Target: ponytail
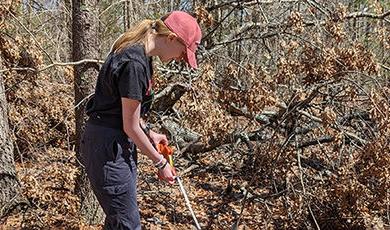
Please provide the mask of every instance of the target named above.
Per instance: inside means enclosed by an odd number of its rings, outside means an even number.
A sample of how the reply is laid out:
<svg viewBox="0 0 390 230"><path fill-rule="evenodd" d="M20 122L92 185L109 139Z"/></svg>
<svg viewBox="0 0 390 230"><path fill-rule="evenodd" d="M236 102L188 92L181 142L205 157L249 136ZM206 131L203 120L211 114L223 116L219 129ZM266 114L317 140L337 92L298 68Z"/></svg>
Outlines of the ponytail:
<svg viewBox="0 0 390 230"><path fill-rule="evenodd" d="M111 52L120 52L123 48L139 43L144 43L146 38L149 33L154 33L158 35L167 36L172 33L164 23L161 19L154 20L146 19L139 23L134 27L128 30L120 36L117 39L114 43L111 49Z"/></svg>

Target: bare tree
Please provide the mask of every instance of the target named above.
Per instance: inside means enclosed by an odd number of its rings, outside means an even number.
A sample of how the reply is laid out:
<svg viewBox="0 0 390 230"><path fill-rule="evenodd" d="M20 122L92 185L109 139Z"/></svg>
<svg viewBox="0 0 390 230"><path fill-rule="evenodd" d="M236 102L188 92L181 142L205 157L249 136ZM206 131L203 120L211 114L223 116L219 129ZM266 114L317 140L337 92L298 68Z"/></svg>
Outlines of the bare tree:
<svg viewBox="0 0 390 230"><path fill-rule="evenodd" d="M98 9L98 0L92 0L78 1L74 0L72 3L72 19L73 17L72 26L72 55L73 61L77 61L88 58L97 58L98 56L97 42L98 34L98 22L96 9ZM83 63L85 64L74 66L74 82L75 100L76 108L75 112L76 116L76 155L79 162L82 157L79 149L80 143L79 141L84 129L86 118L84 111L86 98L90 95L93 90L99 67L96 63ZM91 189L83 167L80 164L80 169L81 173L78 178L76 184L76 189L81 200L81 216L91 224L100 223L102 220L104 215Z"/></svg>
<svg viewBox="0 0 390 230"><path fill-rule="evenodd" d="M3 79L0 73L0 164L0 184L1 188L0 201L0 218L6 215L14 208L19 204L20 192L20 185L16 174L14 161L13 150L13 144L10 138L7 114L7 103L4 91Z"/></svg>

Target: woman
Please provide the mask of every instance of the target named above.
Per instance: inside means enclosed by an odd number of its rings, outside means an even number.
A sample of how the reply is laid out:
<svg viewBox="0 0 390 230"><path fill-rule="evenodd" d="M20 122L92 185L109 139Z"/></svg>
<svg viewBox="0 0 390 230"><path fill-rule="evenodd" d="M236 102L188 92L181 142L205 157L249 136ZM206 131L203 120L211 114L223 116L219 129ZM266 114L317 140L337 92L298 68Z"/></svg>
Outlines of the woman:
<svg viewBox="0 0 390 230"><path fill-rule="evenodd" d="M152 69L151 56L158 56L162 62L185 60L193 68L197 67L195 52L201 38L201 30L195 19L187 13L179 11L175 11L158 20L144 20L118 38L100 71L98 78L94 97L88 102L87 111L89 118L81 143L83 162L93 190L106 215L104 229L141 229L139 212L136 199L137 155L136 150L137 146L156 166L159 178L173 185L175 175L174 171L163 157L153 147L160 143L168 144L167 136L151 131L142 120L149 110L153 96L152 85Z"/></svg>

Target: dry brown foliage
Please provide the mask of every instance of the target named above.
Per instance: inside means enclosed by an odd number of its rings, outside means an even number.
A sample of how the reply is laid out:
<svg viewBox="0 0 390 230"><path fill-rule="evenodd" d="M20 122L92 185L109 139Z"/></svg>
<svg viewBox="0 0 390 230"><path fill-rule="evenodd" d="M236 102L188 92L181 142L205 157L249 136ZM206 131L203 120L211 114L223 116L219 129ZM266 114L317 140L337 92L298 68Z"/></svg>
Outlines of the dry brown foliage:
<svg viewBox="0 0 390 230"><path fill-rule="evenodd" d="M299 6L294 5L276 16L271 14L285 8L280 3L262 5L262 9L253 6L251 1L243 1L240 9L233 0L231 6L225 5L219 10L208 12L206 7L196 8L196 14L206 32L217 31L208 38L206 47L202 47L202 63L196 79L190 82L187 78L162 78L157 72L156 83L158 90L178 81L189 81L192 89L174 106L182 126L201 134L201 142L219 147L212 151L196 155L184 154L177 161L177 168L182 171L193 165L199 166L186 173L183 177L199 220L206 229L230 229L236 222L240 228L257 229L336 229L384 229L390 226L389 214L390 162L390 111L389 56L390 40L388 22L382 20L348 17L352 9L332 1L317 5L306 2ZM37 228L46 227L76 229L88 228L77 217L78 200L73 190L76 173L74 152L73 77L69 68L58 68L49 72L35 71L48 63L44 54L31 37L17 35L17 23L1 23L1 29L15 36L8 36L1 32L0 41L2 69L14 69L3 73L9 107L9 117L16 147L17 168L24 194L31 203L26 211L10 216L5 222L10 226ZM188 229L192 222L178 190L161 184L155 179L153 170L141 156L139 188L142 222L147 228ZM370 10L378 15L387 11L378 1L370 1ZM0 7L0 13L9 12L18 13L8 5ZM223 25L223 18L232 8L236 14L231 15ZM366 25L365 29L357 28L353 23ZM252 20L260 24L246 26ZM220 42L224 43L223 48L216 48Z"/></svg>

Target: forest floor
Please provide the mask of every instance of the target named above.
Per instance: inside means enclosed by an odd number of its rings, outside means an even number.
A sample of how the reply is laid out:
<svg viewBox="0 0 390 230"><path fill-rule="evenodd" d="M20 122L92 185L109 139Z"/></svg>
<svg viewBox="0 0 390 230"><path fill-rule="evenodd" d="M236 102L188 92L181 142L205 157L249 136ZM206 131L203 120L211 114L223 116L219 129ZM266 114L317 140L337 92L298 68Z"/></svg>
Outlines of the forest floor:
<svg viewBox="0 0 390 230"><path fill-rule="evenodd" d="M202 229L231 229L235 230L252 229L316 229L316 223L323 229L390 229L385 216L389 209L376 212L377 208L371 206L384 204L376 201L375 196L372 204L361 207L373 208L375 216L366 214L353 216L341 210L352 210L353 194L347 190L347 196L342 195L332 195L334 190L331 186L340 176L335 173L316 169L303 163L301 170L294 162L294 158L283 157L284 166L277 168L272 162L276 153L268 152L260 148L258 164L249 166L244 162L250 162L244 145L226 145L207 153L174 155L177 172L181 177L194 211ZM78 172L74 151L53 148L33 154L34 158L17 160L16 168L21 182L23 195L27 200L25 207L17 210L0 223L0 230L17 229L58 229L71 230L102 229L101 225L86 225L79 217L79 200L74 190L75 180ZM155 168L143 154L139 154L138 165L138 200L143 229L195 229L193 220L177 184L170 185L157 179ZM307 192L303 191L299 182L299 170L305 173L305 177L316 182L307 181L305 187ZM340 208L335 208L333 213L322 210L328 204L340 204ZM357 190L352 190L364 200L369 200L364 196L371 196L369 192L362 193ZM270 176L275 171L275 177ZM329 192L327 196L320 195ZM346 184L347 189L351 186Z"/></svg>
<svg viewBox="0 0 390 230"><path fill-rule="evenodd" d="M261 214L267 204L255 200L250 193L245 197L246 191L245 187L247 183L236 170L238 166L236 157L226 150L216 151L200 154L192 158L181 156L175 159L177 171L181 177L196 216L203 229L229 229L239 219L238 229L258 229L264 221ZM28 204L24 209L10 216L0 225L0 229L101 229L101 226L88 226L82 223L77 215L78 206L78 199L74 192L74 180L77 174L76 163L74 152L57 149L50 149L32 159L25 159L17 163L17 172L21 181L23 195L28 199ZM171 186L157 178L155 169L144 155L139 154L138 171L138 199L143 229L195 229L193 220L180 191L177 183Z"/></svg>

